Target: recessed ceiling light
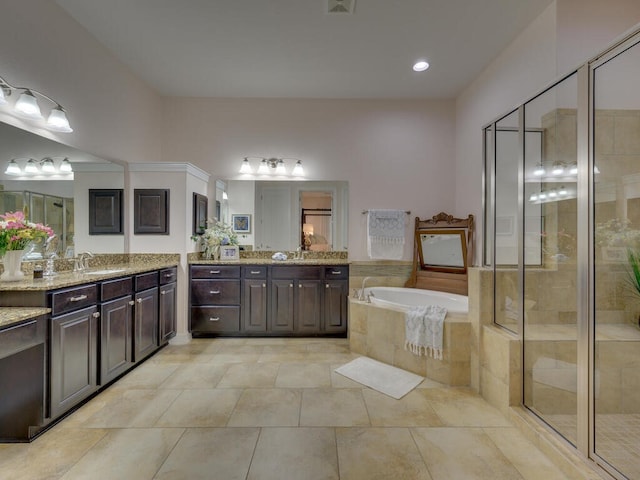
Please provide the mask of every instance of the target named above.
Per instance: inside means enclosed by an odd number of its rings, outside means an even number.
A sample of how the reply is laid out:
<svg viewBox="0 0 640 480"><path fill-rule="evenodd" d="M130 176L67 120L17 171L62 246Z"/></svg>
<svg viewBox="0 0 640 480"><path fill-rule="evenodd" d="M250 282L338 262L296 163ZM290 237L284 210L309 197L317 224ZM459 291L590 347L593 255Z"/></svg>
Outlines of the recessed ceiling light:
<svg viewBox="0 0 640 480"><path fill-rule="evenodd" d="M421 72L426 70L429 68L429 64L426 60L421 60L416 62L413 66L413 70L417 72Z"/></svg>

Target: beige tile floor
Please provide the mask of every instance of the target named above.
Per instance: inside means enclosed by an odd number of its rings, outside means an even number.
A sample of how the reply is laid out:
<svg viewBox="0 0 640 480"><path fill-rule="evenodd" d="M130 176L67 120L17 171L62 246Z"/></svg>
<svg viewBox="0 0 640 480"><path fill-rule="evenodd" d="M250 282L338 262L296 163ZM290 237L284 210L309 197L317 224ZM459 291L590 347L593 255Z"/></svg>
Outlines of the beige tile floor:
<svg viewBox="0 0 640 480"><path fill-rule="evenodd" d="M337 374L332 370L357 356L349 352L348 341L341 339L277 339L198 339L185 346L169 346L128 374L32 443L0 445L0 479L92 479L164 479L279 480L302 479L404 479L460 480L473 479L535 479L554 480L567 478L503 416L469 388L448 388L427 380L401 400L394 400Z"/></svg>

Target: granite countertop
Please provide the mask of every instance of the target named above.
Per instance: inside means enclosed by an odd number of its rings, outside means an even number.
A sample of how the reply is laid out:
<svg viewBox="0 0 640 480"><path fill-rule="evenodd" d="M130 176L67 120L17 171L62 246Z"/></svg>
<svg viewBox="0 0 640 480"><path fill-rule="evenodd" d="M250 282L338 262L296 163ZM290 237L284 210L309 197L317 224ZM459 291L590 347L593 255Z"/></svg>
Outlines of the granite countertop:
<svg viewBox="0 0 640 480"><path fill-rule="evenodd" d="M0 307L0 330L4 329L14 324L49 313L52 309L41 307Z"/></svg>
<svg viewBox="0 0 640 480"><path fill-rule="evenodd" d="M242 258L238 260L218 260L196 259L190 259L188 264L204 264L209 265L213 264L218 265L297 265L308 265L312 266L317 265L348 265L350 262L346 259L324 258L302 259L289 259L282 261L273 260L270 258Z"/></svg>
<svg viewBox="0 0 640 480"><path fill-rule="evenodd" d="M25 279L21 281L11 282L0 281L0 291L44 291L110 279L175 266L179 264L179 255L159 255L155 257L147 256L138 260L134 259L125 263L94 264L87 270L83 272L63 271L57 273L52 277L45 277L41 279L34 279L29 275L25 275Z"/></svg>

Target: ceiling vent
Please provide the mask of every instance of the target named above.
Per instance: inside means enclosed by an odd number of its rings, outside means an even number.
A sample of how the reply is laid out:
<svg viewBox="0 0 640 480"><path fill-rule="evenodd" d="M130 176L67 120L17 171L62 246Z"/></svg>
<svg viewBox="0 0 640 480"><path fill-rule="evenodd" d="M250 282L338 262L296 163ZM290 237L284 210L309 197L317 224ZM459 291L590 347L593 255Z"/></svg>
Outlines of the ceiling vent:
<svg viewBox="0 0 640 480"><path fill-rule="evenodd" d="M327 0L327 14L353 14L354 9L356 0Z"/></svg>

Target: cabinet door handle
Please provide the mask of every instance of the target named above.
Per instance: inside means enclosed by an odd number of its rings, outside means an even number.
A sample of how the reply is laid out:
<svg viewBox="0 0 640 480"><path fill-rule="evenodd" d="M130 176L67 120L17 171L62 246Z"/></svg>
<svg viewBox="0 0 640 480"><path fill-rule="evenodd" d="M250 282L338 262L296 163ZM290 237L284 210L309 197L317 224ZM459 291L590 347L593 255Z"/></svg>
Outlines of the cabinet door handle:
<svg viewBox="0 0 640 480"><path fill-rule="evenodd" d="M78 302L84 300L88 298L87 295L78 295L80 296L70 297L69 300L71 302Z"/></svg>
<svg viewBox="0 0 640 480"><path fill-rule="evenodd" d="M209 321L214 322L218 322L220 319L220 317L211 317L210 316Z"/></svg>
<svg viewBox="0 0 640 480"><path fill-rule="evenodd" d="M303 287L302 284L298 284L298 287L301 288Z"/></svg>
<svg viewBox="0 0 640 480"><path fill-rule="evenodd" d="M293 283L292 283L288 286L291 288L293 288Z"/></svg>
<svg viewBox="0 0 640 480"><path fill-rule="evenodd" d="M332 271L331 274L334 275L341 275L342 273L342 272L338 270L339 271Z"/></svg>
<svg viewBox="0 0 640 480"><path fill-rule="evenodd" d="M208 292L211 294L219 294L220 292L220 290L213 290Z"/></svg>
<svg viewBox="0 0 640 480"><path fill-rule="evenodd" d="M136 302L140 304L144 301L143 300L142 298L138 298L137 300L136 298Z"/></svg>
<svg viewBox="0 0 640 480"><path fill-rule="evenodd" d="M210 274L219 274L222 272L219 270L212 270L211 269Z"/></svg>
<svg viewBox="0 0 640 480"><path fill-rule="evenodd" d="M132 300L127 303L131 306L135 305L135 302Z"/></svg>
<svg viewBox="0 0 640 480"><path fill-rule="evenodd" d="M160 295L165 295L166 293L166 291L162 291L161 290Z"/></svg>
<svg viewBox="0 0 640 480"><path fill-rule="evenodd" d="M263 283L262 286L262 288L266 288L266 283Z"/></svg>
<svg viewBox="0 0 640 480"><path fill-rule="evenodd" d="M257 275L261 273L260 271L251 271L249 272L253 275Z"/></svg>
<svg viewBox="0 0 640 480"><path fill-rule="evenodd" d="M95 312L92 314L93 318L98 318L100 317L100 313L99 312Z"/></svg>
<svg viewBox="0 0 640 480"><path fill-rule="evenodd" d="M331 285L327 284L325 286L326 289L330 288L330 286Z"/></svg>

